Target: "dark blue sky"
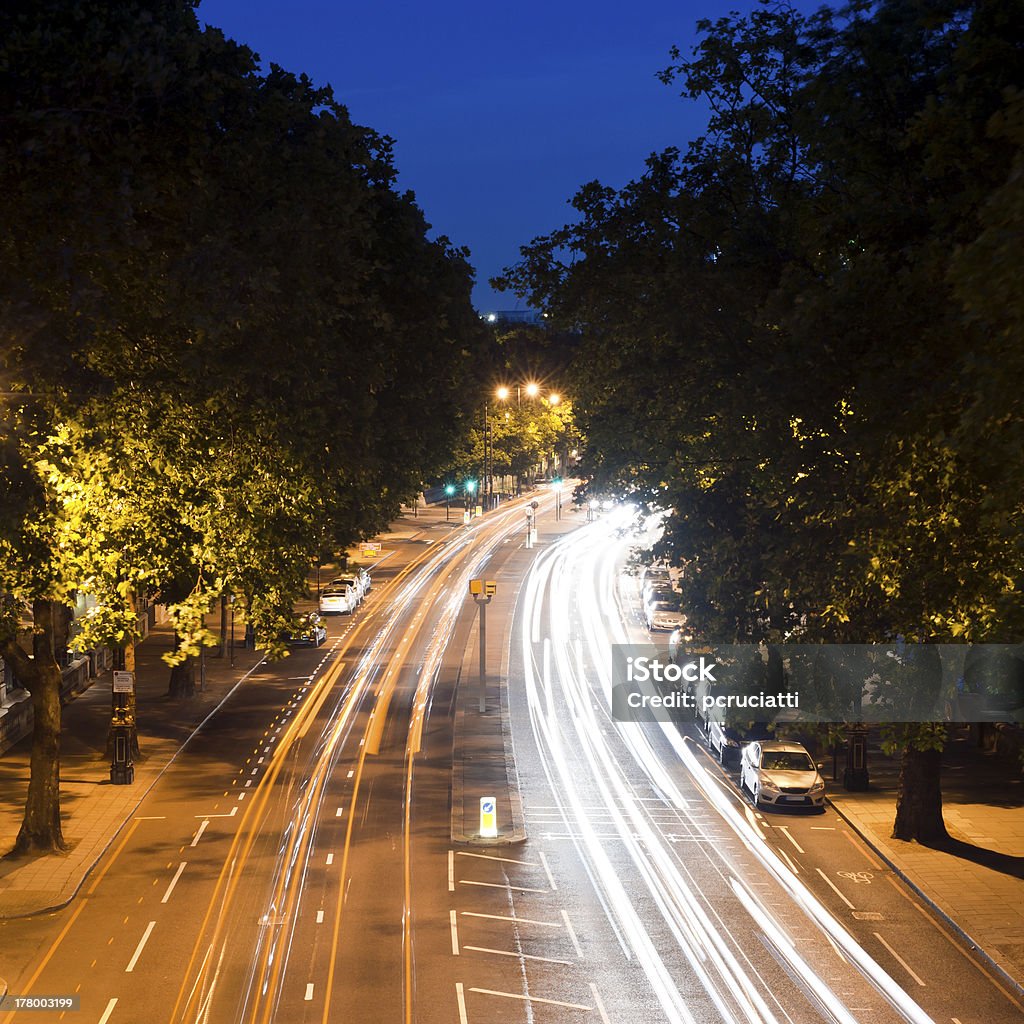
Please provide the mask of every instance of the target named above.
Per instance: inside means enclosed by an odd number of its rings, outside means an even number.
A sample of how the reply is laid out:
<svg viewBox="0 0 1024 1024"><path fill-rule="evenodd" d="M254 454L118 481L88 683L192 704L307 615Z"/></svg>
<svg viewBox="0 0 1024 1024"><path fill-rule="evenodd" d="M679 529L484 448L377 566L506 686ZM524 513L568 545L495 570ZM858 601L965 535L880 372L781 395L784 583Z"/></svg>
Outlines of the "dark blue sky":
<svg viewBox="0 0 1024 1024"><path fill-rule="evenodd" d="M478 279L473 299L479 310L518 308L514 296L494 294L486 280L517 259L519 246L569 220L568 200L580 185L595 178L618 187L642 172L644 157L669 145L683 146L703 128L700 108L654 78L669 63L668 49L675 43L688 52L696 39L694 26L700 16L717 17L731 9L749 10L749 0L727 5L715 0L594 0L590 3L529 0L499 4L453 0L351 3L341 0L202 0L199 18L258 51L262 59L308 75L319 84L330 83L356 122L393 137L400 187L413 190L435 232L469 248Z"/></svg>

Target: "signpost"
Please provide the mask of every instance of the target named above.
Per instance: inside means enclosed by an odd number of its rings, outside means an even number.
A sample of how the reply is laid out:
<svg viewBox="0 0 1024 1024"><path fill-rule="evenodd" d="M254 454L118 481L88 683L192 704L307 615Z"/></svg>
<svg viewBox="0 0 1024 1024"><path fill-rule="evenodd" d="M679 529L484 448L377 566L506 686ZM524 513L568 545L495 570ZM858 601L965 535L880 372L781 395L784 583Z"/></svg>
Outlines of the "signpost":
<svg viewBox="0 0 1024 1024"><path fill-rule="evenodd" d="M479 834L481 838L498 838L496 815L496 798L492 796L480 797L480 825Z"/></svg>
<svg viewBox="0 0 1024 1024"><path fill-rule="evenodd" d="M134 671L115 670L112 675L112 688L114 705L112 711L112 728L113 752L110 770L110 780L113 785L130 785L134 780L134 767L131 752L131 735L132 717L128 698L134 691Z"/></svg>
<svg viewBox="0 0 1024 1024"><path fill-rule="evenodd" d="M360 546L360 553L362 558L375 558L380 555L382 547L381 542L362 542Z"/></svg>
<svg viewBox="0 0 1024 1024"><path fill-rule="evenodd" d="M483 714L486 710L486 607L496 592L496 581L487 581L480 579L470 579L469 584L470 592L479 608L479 687L478 710Z"/></svg>

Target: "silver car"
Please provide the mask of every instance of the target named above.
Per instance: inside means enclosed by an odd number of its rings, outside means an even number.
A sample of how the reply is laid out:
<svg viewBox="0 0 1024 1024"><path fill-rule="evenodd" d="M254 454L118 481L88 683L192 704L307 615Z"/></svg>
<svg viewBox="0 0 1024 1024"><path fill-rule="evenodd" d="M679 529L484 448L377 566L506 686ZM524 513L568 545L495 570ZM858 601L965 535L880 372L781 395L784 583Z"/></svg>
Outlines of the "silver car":
<svg viewBox="0 0 1024 1024"><path fill-rule="evenodd" d="M748 790L755 806L790 807L809 807L824 810L825 794L825 783L809 753L801 744L789 741L758 740L748 744L743 748L740 763L740 788Z"/></svg>
<svg viewBox="0 0 1024 1024"><path fill-rule="evenodd" d="M319 610L321 614L350 614L354 612L359 602L359 596L352 586L338 583L333 584L322 592L319 599Z"/></svg>

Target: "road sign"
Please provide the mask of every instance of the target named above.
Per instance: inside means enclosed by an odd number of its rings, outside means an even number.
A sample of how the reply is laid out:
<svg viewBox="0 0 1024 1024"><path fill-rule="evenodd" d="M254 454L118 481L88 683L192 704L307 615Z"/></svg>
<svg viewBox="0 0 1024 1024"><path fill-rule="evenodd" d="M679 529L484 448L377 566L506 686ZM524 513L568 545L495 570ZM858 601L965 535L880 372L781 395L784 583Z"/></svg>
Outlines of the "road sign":
<svg viewBox="0 0 1024 1024"><path fill-rule="evenodd" d="M132 693L134 689L134 673L129 671L114 670L113 675L112 693Z"/></svg>
<svg viewBox="0 0 1024 1024"><path fill-rule="evenodd" d="M535 510L539 507L539 502L535 500L530 503L530 507Z"/></svg>
<svg viewBox="0 0 1024 1024"><path fill-rule="evenodd" d="M497 838L496 803L496 798L492 796L480 797L480 829L479 833L481 838Z"/></svg>
<svg viewBox="0 0 1024 1024"><path fill-rule="evenodd" d="M366 558L375 558L380 554L382 546L380 542L363 542L360 547L361 557Z"/></svg>

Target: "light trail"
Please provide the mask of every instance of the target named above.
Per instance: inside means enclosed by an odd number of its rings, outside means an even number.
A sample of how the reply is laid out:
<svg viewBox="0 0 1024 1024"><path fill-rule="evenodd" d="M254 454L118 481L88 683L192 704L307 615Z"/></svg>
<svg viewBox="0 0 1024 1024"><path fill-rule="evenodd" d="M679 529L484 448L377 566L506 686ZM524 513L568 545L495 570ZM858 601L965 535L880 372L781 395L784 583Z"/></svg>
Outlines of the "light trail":
<svg viewBox="0 0 1024 1024"><path fill-rule="evenodd" d="M779 1011L769 1006L774 980L762 976L732 935L725 937L710 917L693 878L652 818L652 801L640 798L631 780L640 772L700 843L731 894L783 960L813 1008L847 1024L856 1019L812 968L757 898L736 879L745 873L693 815L673 776L682 765L707 802L789 898L908 1022L926 1024L932 1018L874 961L770 848L756 824L737 810L735 796L703 769L673 724L660 726L680 761L667 765L655 750L647 726L610 721L611 644L629 644L617 586L618 568L628 542L617 542L613 532L617 524L610 516L562 539L539 556L524 589L521 642L530 719L543 766L567 832L571 834L618 936L643 966L655 996L669 1020L691 1020L676 981L658 949L626 883L609 859L605 841L596 835L585 807L596 791L602 811L602 831L612 826L676 946L725 1023L775 1024ZM578 623L570 614L574 598L578 605Z"/></svg>

